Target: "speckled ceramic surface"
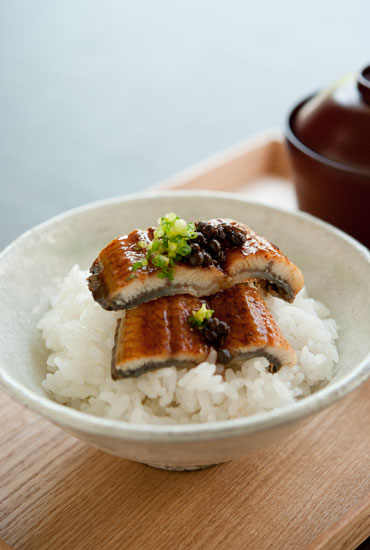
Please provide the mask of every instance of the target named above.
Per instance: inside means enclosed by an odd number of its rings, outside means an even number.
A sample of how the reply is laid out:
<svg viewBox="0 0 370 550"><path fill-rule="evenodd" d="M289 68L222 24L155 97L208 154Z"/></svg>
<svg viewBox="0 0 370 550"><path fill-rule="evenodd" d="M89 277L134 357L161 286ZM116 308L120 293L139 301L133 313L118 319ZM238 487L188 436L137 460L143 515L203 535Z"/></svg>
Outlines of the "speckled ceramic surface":
<svg viewBox="0 0 370 550"><path fill-rule="evenodd" d="M243 197L232 194L208 192L172 192L168 193L151 193L110 200L73 210L27 232L5 250L0 257L0 301L2 305L0 323L0 384L3 390L19 401L81 439L112 454L162 467L170 466L175 469L200 467L237 458L264 447L288 435L320 411L351 391L370 375L370 252L343 233L307 215L283 211L248 201ZM147 227L166 211L175 211L190 220L214 217L231 217L247 224L279 246L303 271L310 295L326 304L339 325L340 333L338 348L340 359L334 378L329 385L307 398L275 411L234 420L195 425L165 426L136 425L91 416L53 402L41 387L47 353L36 327L37 321L48 306L41 289L51 285L56 277L66 275L75 262L87 268L103 246L113 238L136 227Z"/></svg>

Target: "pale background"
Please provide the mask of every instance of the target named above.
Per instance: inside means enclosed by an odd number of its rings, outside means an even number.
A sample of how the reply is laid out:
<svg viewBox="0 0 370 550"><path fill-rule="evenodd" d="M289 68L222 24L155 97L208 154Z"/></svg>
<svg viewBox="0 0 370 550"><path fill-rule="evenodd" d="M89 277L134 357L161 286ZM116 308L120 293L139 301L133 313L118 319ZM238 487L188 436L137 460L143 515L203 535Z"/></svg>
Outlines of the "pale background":
<svg viewBox="0 0 370 550"><path fill-rule="evenodd" d="M201 159L271 126L283 126L287 110L299 98L370 61L370 0L312 0L308 3L297 0L223 0L130 0L62 0L0 0L0 248L30 226L71 207L101 198L141 190Z"/></svg>

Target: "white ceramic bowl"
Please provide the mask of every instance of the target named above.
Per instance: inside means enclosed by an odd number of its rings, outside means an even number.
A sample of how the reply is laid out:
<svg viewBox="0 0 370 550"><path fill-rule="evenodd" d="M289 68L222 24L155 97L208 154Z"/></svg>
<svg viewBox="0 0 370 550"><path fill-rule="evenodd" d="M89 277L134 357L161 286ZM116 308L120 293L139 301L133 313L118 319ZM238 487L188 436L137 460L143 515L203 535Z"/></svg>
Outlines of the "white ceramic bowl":
<svg viewBox="0 0 370 550"><path fill-rule="evenodd" d="M171 192L139 194L92 204L70 211L28 231L7 248L0 256L1 306L0 333L0 383L3 390L17 400L77 437L101 449L124 458L175 469L190 469L238 458L282 439L320 411L351 391L370 375L370 254L368 250L342 232L306 214L288 212L251 202L234 194L207 192ZM154 223L158 216L169 211L175 211L191 221L213 217L230 217L246 223L275 243L302 269L310 295L326 304L339 325L340 335L338 343L340 361L337 371L330 384L305 399L277 410L240 419L195 425L164 426L140 425L95 417L58 404L50 399L41 386L47 354L36 325L47 306L42 290L58 276L64 276L76 262L87 269L102 247L115 237L136 227L146 227Z"/></svg>

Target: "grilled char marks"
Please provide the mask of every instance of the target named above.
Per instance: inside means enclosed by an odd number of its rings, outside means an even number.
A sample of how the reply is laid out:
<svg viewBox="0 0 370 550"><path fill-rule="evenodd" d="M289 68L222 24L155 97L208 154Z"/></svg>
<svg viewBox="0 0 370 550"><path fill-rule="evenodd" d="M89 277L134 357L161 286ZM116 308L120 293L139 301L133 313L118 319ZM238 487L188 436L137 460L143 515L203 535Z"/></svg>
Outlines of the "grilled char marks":
<svg viewBox="0 0 370 550"><path fill-rule="evenodd" d="M210 297L210 306L215 311L215 315L229 325L231 329L229 334L226 339L225 344L228 349L238 349L243 346L253 343L259 343L262 339L265 343L269 337L271 341L274 341L276 334L276 326L263 300L256 289L247 285L241 284L219 293L214 296Z"/></svg>
<svg viewBox="0 0 370 550"><path fill-rule="evenodd" d="M186 366L193 366L206 360L210 350L199 331L190 326L188 319L194 309L199 309L203 303L198 299L188 295L178 295L159 299L154 302L146 303L126 312L117 329L112 359L112 377L116 379L121 377L138 376L144 372L169 365L178 364Z"/></svg>
<svg viewBox="0 0 370 550"><path fill-rule="evenodd" d="M209 299L210 306L214 311L215 316L229 325L230 331L226 337L223 347L231 354L231 361L244 361L250 357L265 356L273 365L272 372L276 372L283 364L294 364L296 359L294 351L284 337L271 315L261 295L256 287L245 284L240 284L217 294Z"/></svg>
<svg viewBox="0 0 370 550"><path fill-rule="evenodd" d="M244 282L251 278L256 278L261 279L266 282L264 286L264 291L278 296L289 302L293 301L296 295L302 288L304 284L304 280L302 272L283 254L279 248L268 241L243 224L233 222L236 226L245 231L246 239L245 243L239 248L233 248L228 251L226 260L224 265L224 269L228 277L232 278L235 284Z"/></svg>
<svg viewBox="0 0 370 550"><path fill-rule="evenodd" d="M88 286L94 298L103 308L108 310L119 309L124 309L124 303L119 307L115 302L115 298L120 289L128 284L132 275L132 267L135 263L143 258L143 252L138 249L137 244L139 240L149 240L152 230L150 227L147 231L135 230L128 234L113 240L103 249L92 265L90 269L91 274L88 278ZM138 272L134 274L138 278L145 278L150 273L157 270L148 266L146 274Z"/></svg>
<svg viewBox="0 0 370 550"><path fill-rule="evenodd" d="M256 287L242 284L212 296L208 299L208 304L214 311L214 317L219 325L227 324L229 329L220 336L215 330L215 342L209 342L203 330L191 327L188 320L193 310L198 310L204 301L188 295L180 295L161 298L155 301L143 304L134 309L126 311L122 320L118 321L112 355L112 375L114 379L140 375L148 371L172 365L178 365L190 367L205 361L211 349L211 345L219 350L219 361L225 363L240 363L252 357L266 357L270 363L270 372L276 372L283 365L293 365L296 359L295 354L275 323Z"/></svg>
<svg viewBox="0 0 370 550"><path fill-rule="evenodd" d="M101 251L98 259L93 263L88 283L94 298L103 308L110 310L128 309L159 297L185 293L200 297L212 294L254 278L260 278L266 282L263 288L266 292L275 294L292 303L296 294L303 286L303 276L299 269L276 247L244 225L228 220L219 219L197 223L198 235L194 241L189 241L193 250L184 260L175 265L173 280L158 278L159 270L149 262L147 266L133 271L134 264L144 259L147 251L138 248L137 244L139 240L150 240L154 237L152 227L146 231L136 230L122 237L117 238Z"/></svg>

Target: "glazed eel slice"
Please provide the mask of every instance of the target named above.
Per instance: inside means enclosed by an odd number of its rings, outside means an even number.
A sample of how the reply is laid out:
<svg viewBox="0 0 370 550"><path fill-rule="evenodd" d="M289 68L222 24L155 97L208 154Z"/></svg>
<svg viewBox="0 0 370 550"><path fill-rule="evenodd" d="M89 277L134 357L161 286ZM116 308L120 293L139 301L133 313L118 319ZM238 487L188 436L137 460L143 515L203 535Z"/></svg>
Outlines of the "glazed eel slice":
<svg viewBox="0 0 370 550"><path fill-rule="evenodd" d="M258 357L266 357L270 364L269 371L276 372L283 366L294 366L297 361L296 353L285 338L273 318L257 286L250 284L240 284L209 297L209 307L214 310L214 316L227 323L230 327L230 331L222 347L228 350L231 355L231 363L241 363L251 358Z"/></svg>
<svg viewBox="0 0 370 550"><path fill-rule="evenodd" d="M278 328L257 288L243 283L211 297L207 302L188 295L180 295L162 298L141 305L125 312L123 318L118 320L112 354L111 372L114 379L138 376L150 370L154 370L173 365L192 367L206 360L211 350L203 338L202 331L189 325L188 319L194 309L199 309L204 301L215 310L214 315L229 324L230 331L222 347L230 352L231 356L230 364L238 364L252 357L266 357L270 363L269 372L275 372L283 366L292 366L297 362L295 353Z"/></svg>
<svg viewBox="0 0 370 550"><path fill-rule="evenodd" d="M241 247L229 248L226 252L226 259L222 266L195 267L185 263L179 263L175 266L173 280L159 277L159 269L150 264L135 271L132 269L135 263L143 259L146 253L137 247L138 240L152 240L153 229L133 231L127 235L115 239L102 250L90 269L91 275L87 280L94 299L105 309L112 310L129 309L159 297L186 293L198 297L208 296L252 278L264 279L264 290L292 302L304 283L302 272L279 249L245 225L227 220L218 219L208 222L217 225L223 223L233 224L246 235L246 241Z"/></svg>
<svg viewBox="0 0 370 550"><path fill-rule="evenodd" d="M188 321L192 311L201 308L202 301L195 297L188 295L177 295L168 297L163 297L151 302L144 303L137 307L124 312L124 316L117 321L114 346L112 351L111 374L113 379L124 378L132 376L138 376L148 371L174 365L189 367L204 362L212 349L204 341L200 331L192 328Z"/></svg>

